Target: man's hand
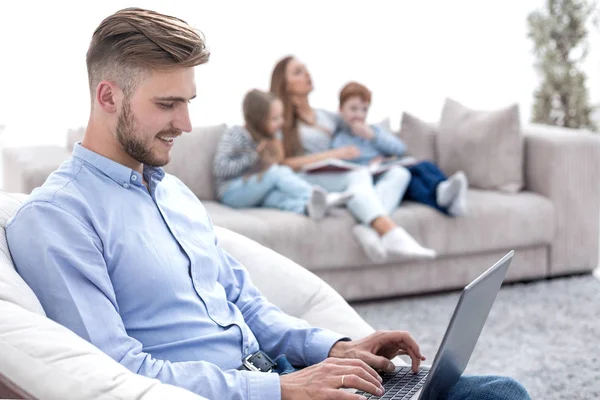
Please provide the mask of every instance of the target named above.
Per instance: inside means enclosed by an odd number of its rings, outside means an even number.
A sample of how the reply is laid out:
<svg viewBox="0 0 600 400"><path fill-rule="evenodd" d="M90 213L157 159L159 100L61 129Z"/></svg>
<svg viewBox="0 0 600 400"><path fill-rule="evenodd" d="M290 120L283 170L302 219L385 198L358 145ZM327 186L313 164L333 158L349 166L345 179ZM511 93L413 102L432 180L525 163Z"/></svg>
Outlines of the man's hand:
<svg viewBox="0 0 600 400"><path fill-rule="evenodd" d="M387 371L392 371L396 368L390 360L399 355L409 355L412 361L412 368L413 372L417 373L421 362L426 359L421 353L418 345L408 332L402 331L378 331L362 339L354 341L339 341L330 349L329 357L358 359L362 360L372 367L376 369Z"/></svg>
<svg viewBox="0 0 600 400"><path fill-rule="evenodd" d="M343 359L329 358L320 363L280 377L281 387L281 400L357 400L364 399L364 397L353 393L337 390L341 388L350 388L364 391L380 397L383 393L383 388L381 384L381 377L363 361L356 359Z"/></svg>
<svg viewBox="0 0 600 400"><path fill-rule="evenodd" d="M371 140L375 137L375 133L372 128L367 125L367 124L360 122L356 122L352 124L351 125L351 129L354 134L367 140Z"/></svg>

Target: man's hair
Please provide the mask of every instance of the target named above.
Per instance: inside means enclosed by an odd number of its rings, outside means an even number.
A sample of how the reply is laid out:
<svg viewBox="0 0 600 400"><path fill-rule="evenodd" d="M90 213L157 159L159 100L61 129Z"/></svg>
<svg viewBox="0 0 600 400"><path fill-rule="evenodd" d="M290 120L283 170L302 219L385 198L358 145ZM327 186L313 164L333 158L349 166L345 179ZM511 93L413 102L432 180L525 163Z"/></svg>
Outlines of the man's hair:
<svg viewBox="0 0 600 400"><path fill-rule="evenodd" d="M184 21L178 18L139 8L127 8L117 12L103 20L94 33L88 50L86 59L91 96L93 100L98 83L103 80L113 80L124 92L129 97L146 74L153 70L167 71L174 68L196 66L207 62L210 54L201 33L193 29Z"/></svg>
<svg viewBox="0 0 600 400"><path fill-rule="evenodd" d="M370 104L371 102L371 91L365 86L359 83L355 82L350 82L344 86L340 92L339 101L339 106L342 107L347 100L353 97L359 97L363 101Z"/></svg>

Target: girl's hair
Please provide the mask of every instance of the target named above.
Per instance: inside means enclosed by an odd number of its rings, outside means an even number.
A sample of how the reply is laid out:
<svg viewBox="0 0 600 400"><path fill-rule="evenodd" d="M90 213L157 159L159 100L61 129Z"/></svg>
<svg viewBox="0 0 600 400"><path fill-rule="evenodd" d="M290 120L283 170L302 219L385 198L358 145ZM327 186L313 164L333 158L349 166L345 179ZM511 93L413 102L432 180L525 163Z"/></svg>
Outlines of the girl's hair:
<svg viewBox="0 0 600 400"><path fill-rule="evenodd" d="M289 62L295 58L292 56L286 56L277 63L274 68L272 73L270 91L278 97L282 101L284 109L283 144L286 157L290 157L302 155L303 149L298 130L298 116L294 105L288 92L286 76L286 70Z"/></svg>
<svg viewBox="0 0 600 400"><path fill-rule="evenodd" d="M257 89L253 89L246 94L243 101L243 114L247 129L256 143L265 138L270 139L274 136L266 131L266 122L269 116L272 103L276 101L277 97L273 93L265 92Z"/></svg>

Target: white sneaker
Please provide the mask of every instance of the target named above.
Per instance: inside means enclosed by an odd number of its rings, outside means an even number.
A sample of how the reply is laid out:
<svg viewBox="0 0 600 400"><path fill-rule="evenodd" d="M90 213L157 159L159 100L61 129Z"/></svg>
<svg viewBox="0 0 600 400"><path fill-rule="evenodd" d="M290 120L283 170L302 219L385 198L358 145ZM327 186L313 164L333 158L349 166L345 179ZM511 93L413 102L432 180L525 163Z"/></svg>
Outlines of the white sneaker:
<svg viewBox="0 0 600 400"><path fill-rule="evenodd" d="M354 195L353 193L349 192L334 192L332 193L328 193L326 201L328 210L330 208L341 206L346 204Z"/></svg>
<svg viewBox="0 0 600 400"><path fill-rule="evenodd" d="M464 216L467 212L467 194L469 185L468 180L464 172L460 171L454 175L459 183L459 189L458 193L449 205L448 209L448 213L453 216L457 217Z"/></svg>
<svg viewBox="0 0 600 400"><path fill-rule="evenodd" d="M451 176L446 180L438 184L436 191L436 203L441 207L448 207L452 202L458 195L461 188L461 179L459 174L465 175L460 171Z"/></svg>
<svg viewBox="0 0 600 400"><path fill-rule="evenodd" d="M384 247L380 236L374 229L362 224L357 224L352 229L355 239L359 244L364 252L371 261L375 263L383 263L387 258L387 253Z"/></svg>
<svg viewBox="0 0 600 400"><path fill-rule="evenodd" d="M383 235L381 240L385 249L388 254L408 258L418 258L431 259L435 258L437 254L435 250L426 248L422 246L407 232L403 228L398 226Z"/></svg>
<svg viewBox="0 0 600 400"><path fill-rule="evenodd" d="M325 215L328 208L327 205L327 194L324 190L319 187L315 186L313 189L311 197L309 201L306 206L307 213L310 218L314 220L319 220L323 219Z"/></svg>

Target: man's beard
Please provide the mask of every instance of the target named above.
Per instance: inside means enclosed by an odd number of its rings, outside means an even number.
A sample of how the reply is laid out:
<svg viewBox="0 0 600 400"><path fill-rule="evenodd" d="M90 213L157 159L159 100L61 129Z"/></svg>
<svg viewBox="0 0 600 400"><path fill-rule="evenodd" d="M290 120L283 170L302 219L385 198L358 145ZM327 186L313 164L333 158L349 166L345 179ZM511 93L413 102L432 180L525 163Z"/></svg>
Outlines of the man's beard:
<svg viewBox="0 0 600 400"><path fill-rule="evenodd" d="M119 116L116 131L116 135L117 139L125 151L134 159L142 164L157 167L161 167L167 164L169 160L161 160L154 156L152 149L152 144L155 136L145 141L143 138L137 137L135 118L131 111L130 102L124 98L122 111ZM157 135L163 132L161 130Z"/></svg>

